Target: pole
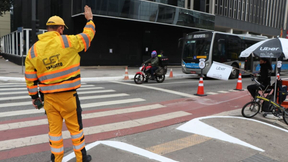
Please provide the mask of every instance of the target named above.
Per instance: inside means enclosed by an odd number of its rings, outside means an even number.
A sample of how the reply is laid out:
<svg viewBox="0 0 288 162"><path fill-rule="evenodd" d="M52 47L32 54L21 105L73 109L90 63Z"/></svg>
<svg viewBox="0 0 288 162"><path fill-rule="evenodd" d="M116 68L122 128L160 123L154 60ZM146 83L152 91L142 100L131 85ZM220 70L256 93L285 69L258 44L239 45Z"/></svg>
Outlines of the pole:
<svg viewBox="0 0 288 162"><path fill-rule="evenodd" d="M35 43L36 41L36 0L32 0L32 17L31 21L32 25L31 23L32 27L31 25L32 29L32 43Z"/></svg>
<svg viewBox="0 0 288 162"><path fill-rule="evenodd" d="M278 58L276 58L275 71L275 80L274 93L273 101L276 102L276 98L277 88L277 82L278 78L277 80L278 69L277 66Z"/></svg>

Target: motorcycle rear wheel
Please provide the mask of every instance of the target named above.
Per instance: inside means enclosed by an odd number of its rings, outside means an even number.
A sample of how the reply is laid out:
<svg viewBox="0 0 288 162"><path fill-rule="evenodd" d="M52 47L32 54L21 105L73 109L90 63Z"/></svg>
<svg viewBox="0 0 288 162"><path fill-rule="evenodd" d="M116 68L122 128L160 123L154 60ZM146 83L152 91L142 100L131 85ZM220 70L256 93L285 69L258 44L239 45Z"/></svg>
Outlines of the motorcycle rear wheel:
<svg viewBox="0 0 288 162"><path fill-rule="evenodd" d="M165 79L165 75L163 74L164 75L156 76L156 80L158 83L162 83Z"/></svg>
<svg viewBox="0 0 288 162"><path fill-rule="evenodd" d="M144 76L140 74L135 74L134 78L134 82L137 84L142 84L144 80Z"/></svg>

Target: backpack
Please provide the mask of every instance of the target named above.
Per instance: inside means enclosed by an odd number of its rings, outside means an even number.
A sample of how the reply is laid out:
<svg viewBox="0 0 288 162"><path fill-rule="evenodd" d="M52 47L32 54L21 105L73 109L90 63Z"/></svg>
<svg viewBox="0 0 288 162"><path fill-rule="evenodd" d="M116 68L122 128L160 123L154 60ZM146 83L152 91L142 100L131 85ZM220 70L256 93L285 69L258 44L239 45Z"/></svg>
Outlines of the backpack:
<svg viewBox="0 0 288 162"><path fill-rule="evenodd" d="M272 110L270 108L272 105L270 102L266 101L265 100L262 104L262 111L266 112L270 112ZM267 99L272 100L273 100L274 94L273 96L273 92L272 94L266 96Z"/></svg>

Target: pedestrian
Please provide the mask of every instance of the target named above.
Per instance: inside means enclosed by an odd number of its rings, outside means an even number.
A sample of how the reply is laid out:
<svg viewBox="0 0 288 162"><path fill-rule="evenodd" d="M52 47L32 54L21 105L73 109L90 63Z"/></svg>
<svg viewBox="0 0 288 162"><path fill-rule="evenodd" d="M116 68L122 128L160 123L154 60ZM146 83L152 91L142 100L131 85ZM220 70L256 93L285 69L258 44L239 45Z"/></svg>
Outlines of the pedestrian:
<svg viewBox="0 0 288 162"><path fill-rule="evenodd" d="M260 74L259 72L260 76L258 78L258 82L262 84L264 87L265 89L268 86L270 86L271 79L270 74L271 69L272 71L272 67L270 61L266 58L260 58ZM247 88L253 98L257 97L256 96L256 92L257 94L258 92L259 85L257 84L251 84L253 85L248 85Z"/></svg>
<svg viewBox="0 0 288 162"><path fill-rule="evenodd" d="M92 157L86 153L81 111L82 111L76 89L81 86L80 69L80 57L78 53L83 50L86 52L96 32L92 12L90 7L86 5L84 8L84 14L87 21L82 33L75 35L62 35L65 27L68 28L61 17L57 16L53 16L49 18L46 24L47 28L47 32L43 34L38 35L39 40L29 49L25 62L25 78L29 95L31 96L33 106L37 109L36 101L40 101L40 105L44 100L44 109L45 109L49 125L49 140L51 151L51 158L52 162L61 162L64 154L64 150L62 132L63 118L71 135L73 147L77 162L88 162L92 160ZM44 98L39 97L39 94L44 94Z"/></svg>

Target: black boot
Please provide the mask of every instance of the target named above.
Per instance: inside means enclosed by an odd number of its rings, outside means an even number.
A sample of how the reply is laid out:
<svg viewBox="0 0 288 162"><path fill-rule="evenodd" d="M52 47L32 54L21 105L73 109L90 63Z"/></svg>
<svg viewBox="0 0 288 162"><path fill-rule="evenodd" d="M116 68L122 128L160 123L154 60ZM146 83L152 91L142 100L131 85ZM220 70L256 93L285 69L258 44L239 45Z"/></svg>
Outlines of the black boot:
<svg viewBox="0 0 288 162"><path fill-rule="evenodd" d="M86 158L87 159L83 162L90 162L92 159L91 155L87 155Z"/></svg>

